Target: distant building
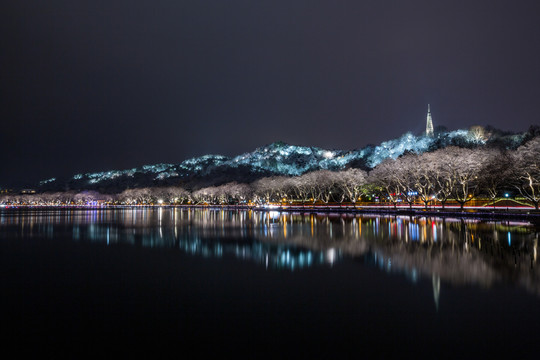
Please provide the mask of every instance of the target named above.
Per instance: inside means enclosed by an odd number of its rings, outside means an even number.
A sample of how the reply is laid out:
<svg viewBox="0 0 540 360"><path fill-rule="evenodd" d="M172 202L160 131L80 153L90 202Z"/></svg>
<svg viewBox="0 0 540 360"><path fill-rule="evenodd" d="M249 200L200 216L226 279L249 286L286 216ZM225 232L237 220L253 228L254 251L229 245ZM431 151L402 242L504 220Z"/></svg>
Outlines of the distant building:
<svg viewBox="0 0 540 360"><path fill-rule="evenodd" d="M22 194L35 194L36 192L36 190L32 189L23 189L19 192Z"/></svg>
<svg viewBox="0 0 540 360"><path fill-rule="evenodd" d="M434 130L431 113L430 110L430 104L428 104L428 108L426 126L426 136L433 136Z"/></svg>

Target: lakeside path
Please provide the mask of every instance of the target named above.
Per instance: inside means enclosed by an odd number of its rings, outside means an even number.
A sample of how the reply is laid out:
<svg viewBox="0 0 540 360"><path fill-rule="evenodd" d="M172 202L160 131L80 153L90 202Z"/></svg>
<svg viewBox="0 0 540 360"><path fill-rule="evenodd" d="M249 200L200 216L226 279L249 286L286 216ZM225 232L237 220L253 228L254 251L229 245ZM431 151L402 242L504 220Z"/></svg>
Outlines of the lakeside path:
<svg viewBox="0 0 540 360"><path fill-rule="evenodd" d="M433 207L426 209L420 206L409 208L409 206L400 206L396 207L388 206L314 205L260 205L256 206L240 205L106 205L96 206L74 205L43 205L39 206L31 205L3 205L0 209L83 209L95 209L134 208L178 208L238 210L269 211L303 213L367 215L392 215L396 216L433 217L474 218L481 220L504 221L517 220L530 222L540 226L540 211L530 207L466 207L462 210L459 206Z"/></svg>
<svg viewBox="0 0 540 360"><path fill-rule="evenodd" d="M347 205L339 206L330 205L326 206L322 205L311 205L301 206L279 205L248 206L242 205L179 205L178 207L192 208L253 210L258 211L272 211L298 213L342 214L369 215L392 215L396 216L435 217L470 218L474 218L482 220L503 221L518 220L525 221L529 221L540 226L540 211L530 207L467 207L462 210L458 207L431 207L427 209L419 206L411 209L407 206L399 206L395 208L392 206L351 206Z"/></svg>
<svg viewBox="0 0 540 360"><path fill-rule="evenodd" d="M462 210L458 207L447 207L444 209L437 207L428 208L427 210L423 207L413 207L411 210L409 207L377 206L360 206L356 207L350 206L261 206L252 208L252 209L264 211L275 211L292 212L338 214L358 214L381 215L409 216L422 217L428 216L433 217L474 218L484 220L502 221L507 220L525 220L540 225L540 211L534 209L529 207L469 207Z"/></svg>

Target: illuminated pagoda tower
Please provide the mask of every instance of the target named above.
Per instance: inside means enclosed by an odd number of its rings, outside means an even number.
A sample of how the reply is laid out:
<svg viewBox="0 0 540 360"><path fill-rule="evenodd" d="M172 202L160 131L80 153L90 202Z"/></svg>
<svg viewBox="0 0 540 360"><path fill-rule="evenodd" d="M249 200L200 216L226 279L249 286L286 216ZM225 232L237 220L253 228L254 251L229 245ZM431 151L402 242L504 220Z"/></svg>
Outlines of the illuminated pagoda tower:
<svg viewBox="0 0 540 360"><path fill-rule="evenodd" d="M426 136L433 136L434 131L431 113L430 110L430 105L428 104L427 120L426 125Z"/></svg>

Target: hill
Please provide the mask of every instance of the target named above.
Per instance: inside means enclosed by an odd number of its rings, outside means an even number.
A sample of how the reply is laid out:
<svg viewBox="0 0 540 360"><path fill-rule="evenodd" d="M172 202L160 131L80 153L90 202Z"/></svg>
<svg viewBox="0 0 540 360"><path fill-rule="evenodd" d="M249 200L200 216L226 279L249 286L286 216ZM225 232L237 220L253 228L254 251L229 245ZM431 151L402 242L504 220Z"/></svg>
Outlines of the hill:
<svg viewBox="0 0 540 360"><path fill-rule="evenodd" d="M512 149L517 147L527 139L535 135L538 129L532 128L527 132L516 134L503 132L494 128L472 127L470 129L450 131L439 130L431 137L407 133L396 139L390 140L377 145L368 145L362 148L353 150L332 150L315 147L297 146L281 142L277 142L258 148L253 151L233 157L218 155L206 155L189 159L177 164L155 164L124 170L112 170L94 173L77 174L67 179L55 178L44 180L35 186L38 192L70 190L95 190L105 193L118 192L128 188L176 185L181 185L190 190L212 185L218 185L233 181L248 183L260 178L273 175L294 176L321 169L340 170L353 167L369 170L387 158L396 158L407 152L423 153L452 145L462 147L494 146Z"/></svg>

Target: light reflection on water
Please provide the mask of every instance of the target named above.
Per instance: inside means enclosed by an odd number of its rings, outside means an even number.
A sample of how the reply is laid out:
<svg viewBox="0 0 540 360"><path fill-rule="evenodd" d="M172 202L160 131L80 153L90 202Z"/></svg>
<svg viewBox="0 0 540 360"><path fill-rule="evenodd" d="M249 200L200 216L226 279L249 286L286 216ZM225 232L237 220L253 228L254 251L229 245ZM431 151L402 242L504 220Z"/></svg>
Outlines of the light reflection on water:
<svg viewBox="0 0 540 360"><path fill-rule="evenodd" d="M486 222L475 220L431 218L422 217L339 214L292 213L207 209L165 208L119 208L115 209L85 210L80 209L60 210L0 210L0 239L15 238L70 238L78 242L95 242L109 245L126 244L151 248L157 247L177 248L186 253L207 257L219 257L227 255L259 263L269 269L282 269L295 270L318 265L332 265L346 257L359 259L386 272L402 274L414 283L421 277L432 278L436 304L441 281L456 284L472 284L486 288L498 282L512 282L540 296L540 274L537 263L538 229L525 222Z"/></svg>

